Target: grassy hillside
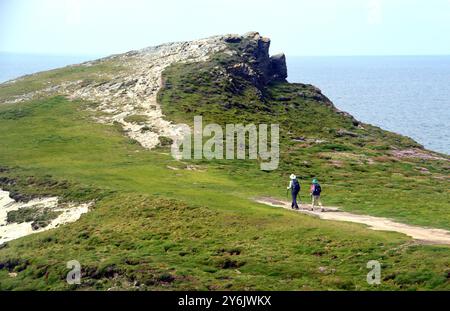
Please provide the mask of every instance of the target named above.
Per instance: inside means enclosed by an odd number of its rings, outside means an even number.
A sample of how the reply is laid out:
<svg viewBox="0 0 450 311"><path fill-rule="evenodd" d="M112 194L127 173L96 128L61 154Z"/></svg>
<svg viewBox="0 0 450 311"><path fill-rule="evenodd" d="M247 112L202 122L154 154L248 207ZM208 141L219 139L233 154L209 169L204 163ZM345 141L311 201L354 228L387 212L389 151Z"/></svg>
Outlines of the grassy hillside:
<svg viewBox="0 0 450 311"><path fill-rule="evenodd" d="M259 182L267 184L266 190L277 196L282 196L282 188L291 172L299 176L306 191L312 178L317 176L325 189L324 196L326 203L340 206L347 210L365 214L391 217L401 222L450 229L450 193L448 187L449 157L442 154L442 160L427 160L411 158L400 158L393 155L391 151L421 147L409 138L366 124L361 124L348 115L339 112L315 86L289 83L275 83L261 90L237 75L230 79L221 74L228 65L238 62L234 57L219 55L210 62L193 64L175 64L163 73L167 87L160 92L159 97L167 117L175 122L191 124L195 115L202 115L205 123L217 123L223 125L230 123L254 124L265 123L280 123L281 149L281 162L278 170L266 174ZM251 174L248 165L233 167L235 177Z"/></svg>
<svg viewBox="0 0 450 311"><path fill-rule="evenodd" d="M124 136L120 127L99 124L92 121L94 103L67 100L64 96L45 97L16 104L0 104L0 187L28 197L43 195L57 195L68 201L96 201L94 209L76 222L57 229L33 235L9 242L0 247L0 289L163 289L236 290L240 289L297 290L338 289L368 290L379 289L450 289L449 247L417 244L402 234L371 231L360 225L326 221L254 203L252 198L262 195L284 197L288 173L297 172L305 189L311 177L318 176L324 188L324 203L367 214L387 216L404 222L449 229L449 194L444 177L448 172L448 162L397 158L388 153L394 147L402 149L417 145L410 139L363 124L361 129L351 117L338 113L316 89L308 85L277 83L261 91L242 79L231 86L215 74L215 67L225 66L235 60L219 55L210 62L195 64L175 64L164 72L165 86L158 97L168 118L189 123L193 115L202 114L206 120L219 123L280 122L282 134L282 161L279 169L271 172L260 171L257 161L174 161L166 147L148 151ZM70 286L65 282L66 262L77 259L81 264L83 275L81 286ZM382 262L382 285L368 286L366 264L370 259ZM74 71L69 68L60 70L58 79L70 78ZM0 97L8 98L17 92L1 86ZM45 85L48 73L32 76ZM27 87L28 79L15 83L16 90ZM429 174L422 174L418 166L428 168Z"/></svg>

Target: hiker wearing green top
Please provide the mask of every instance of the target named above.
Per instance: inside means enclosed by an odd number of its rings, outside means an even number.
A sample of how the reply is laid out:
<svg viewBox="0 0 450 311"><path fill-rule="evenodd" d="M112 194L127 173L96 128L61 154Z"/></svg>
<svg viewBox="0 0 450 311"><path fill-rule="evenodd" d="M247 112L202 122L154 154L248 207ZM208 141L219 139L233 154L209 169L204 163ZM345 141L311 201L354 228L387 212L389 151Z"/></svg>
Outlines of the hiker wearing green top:
<svg viewBox="0 0 450 311"><path fill-rule="evenodd" d="M312 203L311 210L313 211L315 206L318 204L320 206L321 210L321 212L324 212L324 208L323 207L320 199L321 191L321 187L317 179L315 177L312 182L312 184L310 188L310 194L312 199Z"/></svg>

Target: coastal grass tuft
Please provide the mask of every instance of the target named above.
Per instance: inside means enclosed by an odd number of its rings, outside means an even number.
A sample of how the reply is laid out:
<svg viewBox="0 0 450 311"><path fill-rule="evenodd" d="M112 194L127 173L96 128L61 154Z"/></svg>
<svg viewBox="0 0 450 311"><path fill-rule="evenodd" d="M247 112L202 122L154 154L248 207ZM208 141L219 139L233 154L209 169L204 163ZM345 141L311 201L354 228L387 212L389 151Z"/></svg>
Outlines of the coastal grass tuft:
<svg viewBox="0 0 450 311"><path fill-rule="evenodd" d="M35 230L46 227L51 221L59 216L61 212L53 210L49 208L37 208L25 207L17 210L11 211L7 213L7 224L15 223L32 222L31 226Z"/></svg>

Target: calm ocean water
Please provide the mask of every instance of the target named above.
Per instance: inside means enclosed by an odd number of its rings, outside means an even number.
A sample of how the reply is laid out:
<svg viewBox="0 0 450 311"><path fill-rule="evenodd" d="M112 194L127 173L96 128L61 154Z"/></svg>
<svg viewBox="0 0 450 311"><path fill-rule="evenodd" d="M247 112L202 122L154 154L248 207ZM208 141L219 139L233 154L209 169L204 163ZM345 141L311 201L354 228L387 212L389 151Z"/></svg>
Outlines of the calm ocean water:
<svg viewBox="0 0 450 311"><path fill-rule="evenodd" d="M397 56L395 57L288 57L289 81L313 84L321 89L335 104L339 108L350 113L363 122L373 124L389 130L409 136L430 149L450 154L450 56L427 56L421 57ZM0 83L22 75L72 64L97 58L96 56L62 56L11 54L0 53Z"/></svg>
<svg viewBox="0 0 450 311"><path fill-rule="evenodd" d="M362 122L369 123L411 137L429 149L450 154L450 56L394 56L386 57L288 57L289 82L310 83L320 88L324 94L330 98L339 109L349 112Z"/></svg>

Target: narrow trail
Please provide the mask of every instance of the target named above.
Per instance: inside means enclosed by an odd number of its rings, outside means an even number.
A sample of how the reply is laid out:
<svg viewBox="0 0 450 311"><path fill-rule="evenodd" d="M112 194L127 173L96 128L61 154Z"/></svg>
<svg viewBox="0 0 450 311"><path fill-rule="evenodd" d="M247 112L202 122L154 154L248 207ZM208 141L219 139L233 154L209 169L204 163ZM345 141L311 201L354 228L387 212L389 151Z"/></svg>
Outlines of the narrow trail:
<svg viewBox="0 0 450 311"><path fill-rule="evenodd" d="M399 232L407 235L416 240L431 244L441 244L450 245L450 232L446 230L421 227L404 224L396 222L387 218L363 215L354 214L342 211L335 207L324 207L324 212L321 212L319 207L314 211L310 211L310 204L302 204L299 210L293 210L290 206L290 202L280 200L268 197L260 197L255 199L256 202L275 207L280 207L291 210L291 211L318 217L321 219L328 220L342 221L358 223L368 225L370 229L375 230Z"/></svg>

